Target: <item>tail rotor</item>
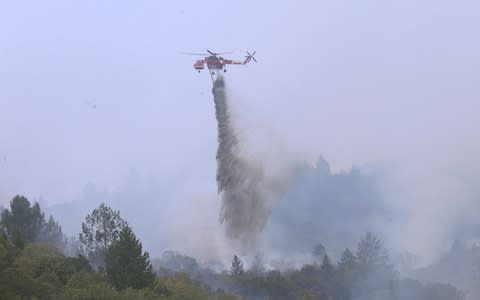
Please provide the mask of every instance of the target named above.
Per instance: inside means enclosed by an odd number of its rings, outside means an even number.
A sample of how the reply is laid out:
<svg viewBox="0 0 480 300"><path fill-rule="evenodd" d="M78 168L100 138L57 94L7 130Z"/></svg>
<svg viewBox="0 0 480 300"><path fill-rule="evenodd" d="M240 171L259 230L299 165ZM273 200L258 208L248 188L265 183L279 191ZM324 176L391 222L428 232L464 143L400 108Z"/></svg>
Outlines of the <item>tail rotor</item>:
<svg viewBox="0 0 480 300"><path fill-rule="evenodd" d="M247 52L247 55L244 57L246 58L244 62L244 66L245 65L252 60L255 62L257 62L257 61L254 56L256 52L255 50L253 53L248 52L250 51L245 51Z"/></svg>

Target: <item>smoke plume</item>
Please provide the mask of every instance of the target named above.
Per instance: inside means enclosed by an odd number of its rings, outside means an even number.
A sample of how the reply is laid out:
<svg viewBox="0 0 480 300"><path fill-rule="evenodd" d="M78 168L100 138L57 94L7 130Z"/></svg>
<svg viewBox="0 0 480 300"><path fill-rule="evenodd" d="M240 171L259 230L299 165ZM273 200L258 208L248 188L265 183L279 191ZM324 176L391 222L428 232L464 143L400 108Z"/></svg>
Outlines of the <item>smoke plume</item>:
<svg viewBox="0 0 480 300"><path fill-rule="evenodd" d="M264 226L269 214L268 191L265 187L263 167L259 163L254 164L242 157L237 136L232 119L225 87L224 79L219 75L214 82L213 91L218 127L217 174L216 179L219 193L222 203L220 214L220 222L224 223L227 236L240 242L243 250L253 249L257 235Z"/></svg>

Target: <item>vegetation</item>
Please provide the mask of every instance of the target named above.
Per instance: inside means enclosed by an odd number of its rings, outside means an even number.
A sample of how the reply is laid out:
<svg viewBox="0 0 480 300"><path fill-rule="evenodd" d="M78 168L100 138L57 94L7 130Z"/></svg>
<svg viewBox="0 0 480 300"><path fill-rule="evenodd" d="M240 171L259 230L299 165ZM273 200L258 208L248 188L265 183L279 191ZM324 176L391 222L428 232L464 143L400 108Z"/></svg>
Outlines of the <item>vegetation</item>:
<svg viewBox="0 0 480 300"><path fill-rule="evenodd" d="M220 290L214 291L203 283L192 279L187 275L175 275L159 278L153 272L148 253L142 250L142 246L132 230L120 217L118 212L103 204L88 215L82 229L83 245L84 249L105 249L105 271L100 269L96 271L91 267L91 262L85 256L69 257L64 255L58 242L59 236L64 239L60 226L51 216L46 223L38 202L32 205L25 197L15 196L10 204L10 209L3 210L0 231L0 299L97 299L101 300L160 299L169 300L192 299L211 299L228 300L239 299ZM89 257L94 260L98 257L94 255Z"/></svg>
<svg viewBox="0 0 480 300"><path fill-rule="evenodd" d="M79 235L79 239L81 244L81 251L92 263L97 268L103 268L105 263L105 255L109 247L118 240L120 232L126 223L120 216L119 211L115 211L111 208L102 203L99 207L93 210L91 214L87 215L84 222L82 222L82 231Z"/></svg>
<svg viewBox="0 0 480 300"><path fill-rule="evenodd" d="M376 299L383 300L460 300L464 299L464 295L453 286L447 284L433 283L425 284L413 279L400 279L394 267L390 262L388 254L381 241L371 233L367 233L358 244L355 252L345 248L336 264L328 255L323 247L315 247L314 263L306 265L298 269L276 270L266 270L263 266L261 259L255 259L250 269L244 270L243 263L239 257L235 255L232 260L229 272L217 273L210 270L201 270L192 258L184 257L180 260L180 255L168 255L175 258L175 263L163 261L159 269L168 265L176 270L185 271L185 262L197 267L190 269L189 275L212 286L219 287L248 299L285 299L366 300ZM320 253L324 253L318 264L318 257Z"/></svg>
<svg viewBox="0 0 480 300"><path fill-rule="evenodd" d="M33 207L27 198L18 195L13 198L10 204L10 210L6 209L2 211L0 225L1 225L3 232L10 243L19 248L23 248L25 244L36 242L43 242L55 245L60 247L64 246L65 239L60 226L51 215L47 223L45 220L44 212L43 214L38 203L34 203Z"/></svg>
<svg viewBox="0 0 480 300"><path fill-rule="evenodd" d="M193 258L168 250L157 263L155 275L148 252L143 250L142 244L126 221L120 217L120 213L103 204L86 217L80 236L82 255L71 257L64 255L61 241L65 240L59 224L51 217L46 221L38 203L31 204L25 197L17 196L11 200L10 208L3 211L0 226L0 299L165 299L169 300L202 299L232 300L237 299L308 299L331 300L369 300L374 299L391 300L462 300L465 296L453 286L447 284L433 283L425 284L413 279L400 279L381 240L369 232L362 238L354 251L345 249L337 263L333 261L323 246L319 244L313 250L313 263L297 269L283 270L270 270L265 267L263 254L255 257L250 269L246 269L241 259L234 254L229 271L219 272L202 266ZM103 267L91 268L100 261Z"/></svg>
<svg viewBox="0 0 480 300"><path fill-rule="evenodd" d="M155 277L152 271L152 266L149 259L149 255L146 251L142 253L142 246L129 226L125 226L120 233L118 241L114 242L107 251L106 256L106 274L109 281L113 286L120 290L124 290L130 287L137 289L152 287Z"/></svg>
<svg viewBox="0 0 480 300"><path fill-rule="evenodd" d="M320 264L306 265L299 269L280 271L273 270L260 273L247 271L240 277L236 271L241 263L236 255L232 262L231 274L232 280L228 281L222 280L229 285L228 289L249 299L322 299L329 300L333 299L344 300L350 299L359 300L379 299L384 300L409 300L413 299L424 300L459 300L464 299L464 295L453 286L439 283L425 285L416 280L408 279L399 279L394 267L389 261L388 254L381 241L371 233L367 233L358 244L355 256L349 249L344 250L338 263L334 264L326 253L318 250L324 247L315 247L314 253L325 253Z"/></svg>
<svg viewBox="0 0 480 300"><path fill-rule="evenodd" d="M238 257L237 255L234 255L231 266L231 274L234 278L239 279L243 276L244 272L243 263Z"/></svg>

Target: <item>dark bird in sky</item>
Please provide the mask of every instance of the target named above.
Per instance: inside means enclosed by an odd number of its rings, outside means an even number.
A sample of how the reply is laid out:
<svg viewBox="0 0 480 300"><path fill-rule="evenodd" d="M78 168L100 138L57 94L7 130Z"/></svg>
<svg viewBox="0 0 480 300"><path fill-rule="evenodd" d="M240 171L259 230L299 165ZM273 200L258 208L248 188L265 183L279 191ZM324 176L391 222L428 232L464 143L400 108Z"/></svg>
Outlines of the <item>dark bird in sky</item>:
<svg viewBox="0 0 480 300"><path fill-rule="evenodd" d="M96 104L88 101L85 101L85 105L86 104L93 109L96 109L97 105L96 107Z"/></svg>

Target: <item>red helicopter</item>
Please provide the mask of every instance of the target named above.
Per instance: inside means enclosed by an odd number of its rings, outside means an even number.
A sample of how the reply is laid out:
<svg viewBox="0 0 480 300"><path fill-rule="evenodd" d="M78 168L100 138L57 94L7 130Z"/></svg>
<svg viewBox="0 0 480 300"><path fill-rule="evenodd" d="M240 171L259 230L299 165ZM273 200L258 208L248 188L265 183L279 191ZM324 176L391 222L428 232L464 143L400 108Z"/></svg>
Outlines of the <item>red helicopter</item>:
<svg viewBox="0 0 480 300"><path fill-rule="evenodd" d="M201 60L197 60L193 66L199 72L204 69L206 65L212 75L214 75L216 71L222 71L226 72L226 65L245 65L253 59L253 61L257 62L254 56L256 52L251 53L247 51L247 54L244 61L238 61L226 59L218 55L228 54L232 52L216 53L206 49L207 53L183 53L190 55L198 55L205 56L205 58Z"/></svg>

